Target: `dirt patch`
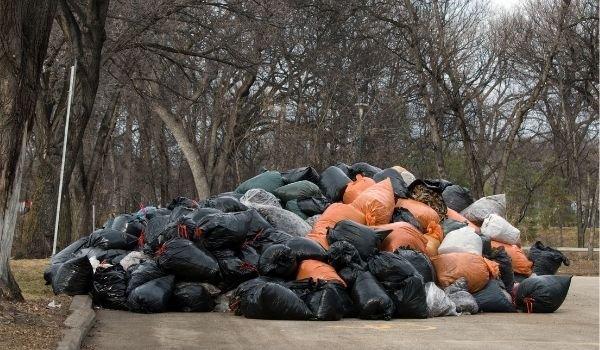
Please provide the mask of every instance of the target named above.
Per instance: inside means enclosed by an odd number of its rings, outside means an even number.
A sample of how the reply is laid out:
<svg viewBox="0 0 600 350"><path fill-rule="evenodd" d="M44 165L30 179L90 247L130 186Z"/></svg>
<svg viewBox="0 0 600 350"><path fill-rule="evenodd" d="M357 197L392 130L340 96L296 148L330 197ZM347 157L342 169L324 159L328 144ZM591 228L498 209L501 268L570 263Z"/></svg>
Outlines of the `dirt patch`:
<svg viewBox="0 0 600 350"><path fill-rule="evenodd" d="M558 274L569 274L581 276L595 276L599 275L599 259L598 252L595 252L592 260L588 259L587 252L563 252L570 260L570 266L566 266L562 265L559 269Z"/></svg>
<svg viewBox="0 0 600 350"><path fill-rule="evenodd" d="M54 296L51 286L44 286L43 271L48 263L48 259L11 260L11 267L20 286L26 301L21 303L15 302L0 301L0 339L2 339L2 349L10 350L15 349L55 349L62 334L62 325L68 314L71 297L65 296ZM61 304L60 308L51 308L47 306L53 300L57 304Z"/></svg>

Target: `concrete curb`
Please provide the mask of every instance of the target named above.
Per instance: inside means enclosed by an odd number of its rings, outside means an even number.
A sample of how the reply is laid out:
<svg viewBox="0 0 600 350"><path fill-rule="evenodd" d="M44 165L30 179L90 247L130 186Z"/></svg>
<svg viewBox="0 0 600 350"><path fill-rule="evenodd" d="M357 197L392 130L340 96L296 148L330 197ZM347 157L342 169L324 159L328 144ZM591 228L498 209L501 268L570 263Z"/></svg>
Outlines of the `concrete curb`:
<svg viewBox="0 0 600 350"><path fill-rule="evenodd" d="M79 350L82 342L95 322L96 314L92 307L92 301L89 295L75 295L72 301L69 309L71 313L64 322L66 328L63 332L63 336L57 346L57 350Z"/></svg>

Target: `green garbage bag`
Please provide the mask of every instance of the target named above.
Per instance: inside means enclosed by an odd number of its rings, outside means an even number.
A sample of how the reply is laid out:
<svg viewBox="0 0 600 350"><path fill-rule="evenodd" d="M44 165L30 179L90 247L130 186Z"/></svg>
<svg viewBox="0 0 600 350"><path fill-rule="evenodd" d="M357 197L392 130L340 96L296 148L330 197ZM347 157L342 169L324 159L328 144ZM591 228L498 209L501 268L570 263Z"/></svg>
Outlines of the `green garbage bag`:
<svg viewBox="0 0 600 350"><path fill-rule="evenodd" d="M235 192L240 193L244 193L249 190L255 188L263 189L269 192L273 193L278 188L284 185L283 179L281 175L278 171L267 171L260 174L241 183L235 190Z"/></svg>
<svg viewBox="0 0 600 350"><path fill-rule="evenodd" d="M295 199L311 197L318 197L323 196L318 186L312 182L305 180L300 181L296 182L277 188L273 193L283 202L287 202Z"/></svg>
<svg viewBox="0 0 600 350"><path fill-rule="evenodd" d="M294 199L289 201L286 204L285 209L291 212L292 212L300 217L305 220L309 217L303 213L299 207L296 199Z"/></svg>

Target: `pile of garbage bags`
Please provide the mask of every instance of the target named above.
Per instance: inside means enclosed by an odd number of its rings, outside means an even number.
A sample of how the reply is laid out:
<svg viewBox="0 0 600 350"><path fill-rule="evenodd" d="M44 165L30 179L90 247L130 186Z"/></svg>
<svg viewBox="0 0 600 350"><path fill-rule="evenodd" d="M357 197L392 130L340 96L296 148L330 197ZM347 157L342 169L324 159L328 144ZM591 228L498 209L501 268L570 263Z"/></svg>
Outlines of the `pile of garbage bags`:
<svg viewBox="0 0 600 350"><path fill-rule="evenodd" d="M366 163L348 165L340 163L319 173L311 166L284 171L266 171L240 184L235 190L198 201L183 197L175 198L166 208L147 206L134 213L121 214L107 221L102 228L74 242L53 257L44 275L56 294L91 294L94 304L99 307L145 313L171 311L194 312L230 312L250 318L305 320L339 320L345 317L368 319L419 318L473 314L484 312L552 312L559 308L568 293L571 276L554 275L561 264L569 265L569 260L560 252L537 241L526 255L520 246L520 232L506 220L506 197L502 194L473 200L468 189L442 179L420 180L401 166L381 169Z"/></svg>

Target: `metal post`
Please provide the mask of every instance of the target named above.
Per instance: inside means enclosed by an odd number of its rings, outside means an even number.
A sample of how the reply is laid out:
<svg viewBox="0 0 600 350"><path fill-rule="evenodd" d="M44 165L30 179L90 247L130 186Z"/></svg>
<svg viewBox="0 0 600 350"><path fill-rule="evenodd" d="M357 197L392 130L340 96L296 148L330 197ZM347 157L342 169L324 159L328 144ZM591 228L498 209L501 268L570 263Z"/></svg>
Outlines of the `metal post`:
<svg viewBox="0 0 600 350"><path fill-rule="evenodd" d="M362 157L363 152L364 138L364 109L369 105L365 103L357 103L355 104L358 108L359 123L358 128L358 139L356 145L356 153L357 161L362 161L361 157Z"/></svg>
<svg viewBox="0 0 600 350"><path fill-rule="evenodd" d="M95 231L95 204L92 204L92 232Z"/></svg>
<svg viewBox="0 0 600 350"><path fill-rule="evenodd" d="M75 81L75 76L77 64L76 59L74 64L71 68L70 83L66 116L64 134L62 154L61 168L59 180L59 186L57 204L55 222L53 243L52 256L56 254L57 243L57 239L59 224L59 220L63 187L64 171L65 165L66 153L68 134L71 106L73 97Z"/></svg>

